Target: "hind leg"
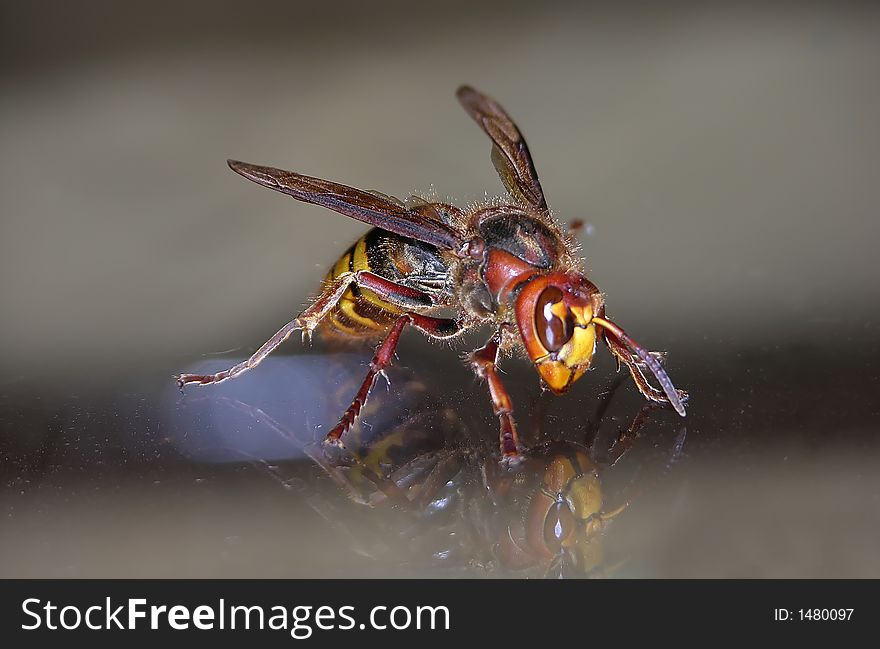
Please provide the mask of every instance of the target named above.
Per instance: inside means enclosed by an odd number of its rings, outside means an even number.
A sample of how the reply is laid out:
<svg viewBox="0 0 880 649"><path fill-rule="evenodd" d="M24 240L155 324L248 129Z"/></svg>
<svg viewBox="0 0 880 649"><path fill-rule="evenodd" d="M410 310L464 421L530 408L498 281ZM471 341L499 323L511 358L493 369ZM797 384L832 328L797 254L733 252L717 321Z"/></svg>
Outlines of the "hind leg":
<svg viewBox="0 0 880 649"><path fill-rule="evenodd" d="M230 368L211 375L182 374L175 377L180 388L185 385L193 383L203 385L215 384L236 377L260 364L265 358L290 337L293 332L299 330L303 331L305 335L310 334L324 317L337 303L353 281L354 273L344 273L333 280L313 303L294 319L285 325L265 343L248 359Z"/></svg>
<svg viewBox="0 0 880 649"><path fill-rule="evenodd" d="M342 273L330 282L315 301L293 320L285 325L265 343L248 359L235 366L211 375L182 374L175 377L180 388L188 384L210 385L234 378L260 364L265 358L290 337L294 331L301 330L304 336L309 336L323 319L339 301L352 284L371 290L390 303L406 309L433 306L433 301L429 295L415 289L397 284L368 271Z"/></svg>

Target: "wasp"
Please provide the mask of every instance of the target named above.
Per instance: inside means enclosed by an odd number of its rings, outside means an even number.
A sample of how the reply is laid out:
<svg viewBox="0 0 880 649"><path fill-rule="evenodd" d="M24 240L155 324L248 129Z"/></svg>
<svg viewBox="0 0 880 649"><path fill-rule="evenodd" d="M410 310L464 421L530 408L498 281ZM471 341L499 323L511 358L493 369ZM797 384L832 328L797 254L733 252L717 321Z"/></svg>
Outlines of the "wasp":
<svg viewBox="0 0 880 649"><path fill-rule="evenodd" d="M537 370L545 387L557 394L565 393L589 368L600 339L619 362L627 367L639 391L650 401L671 405L679 415L685 416L686 393L676 389L661 364L664 355L646 350L605 314L605 297L586 276L582 261L576 257L573 233L562 228L551 215L525 139L500 104L467 85L458 89L457 98L492 142L491 159L508 193L508 198L463 210L450 204L412 197L408 201L277 168L229 160L230 169L255 183L374 226L340 257L326 277L319 295L308 307L275 334L246 361L213 375L182 374L176 377L178 384L216 384L251 370L296 331L309 338L316 329L345 339L380 340L366 376L346 411L324 440L337 446L358 417L378 376L389 366L404 328L412 327L433 339L451 339L475 328L490 324L494 330L487 343L464 357L477 376L485 381L500 428L500 449L503 462L519 461L520 455L512 402L499 376L498 361L504 355L523 350ZM645 373L652 375L660 387L652 385ZM452 317L441 317L440 310L451 311Z"/></svg>

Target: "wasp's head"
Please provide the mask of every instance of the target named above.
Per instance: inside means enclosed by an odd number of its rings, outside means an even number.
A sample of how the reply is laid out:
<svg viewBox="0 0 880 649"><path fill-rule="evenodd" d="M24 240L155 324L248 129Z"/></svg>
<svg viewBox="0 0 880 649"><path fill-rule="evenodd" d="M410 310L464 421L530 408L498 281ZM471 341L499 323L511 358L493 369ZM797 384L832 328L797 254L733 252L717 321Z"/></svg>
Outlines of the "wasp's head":
<svg viewBox="0 0 880 649"><path fill-rule="evenodd" d="M558 395L564 392L590 367L596 344L596 326L593 320L602 306L602 297L591 283L578 274L556 273L538 277L527 284L518 295L515 305L517 324L527 352L546 385Z"/></svg>
<svg viewBox="0 0 880 649"><path fill-rule="evenodd" d="M603 494L598 469L585 451L570 448L550 458L545 468L541 485L532 496L525 518L526 541L533 552L548 563L548 574L582 576L600 567L603 562L602 534L607 516L603 511Z"/></svg>

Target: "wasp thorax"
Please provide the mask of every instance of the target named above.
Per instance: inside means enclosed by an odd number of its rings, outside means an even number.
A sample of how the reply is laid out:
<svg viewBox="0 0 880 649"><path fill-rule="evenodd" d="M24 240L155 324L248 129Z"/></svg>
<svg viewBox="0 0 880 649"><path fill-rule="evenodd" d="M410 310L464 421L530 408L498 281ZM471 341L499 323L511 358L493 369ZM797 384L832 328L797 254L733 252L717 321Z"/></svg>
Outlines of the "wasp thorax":
<svg viewBox="0 0 880 649"><path fill-rule="evenodd" d="M545 289L539 296L536 304L535 321L535 326L540 342L548 352L558 352L571 338L574 331L574 319L570 311L565 304L563 292L554 285Z"/></svg>

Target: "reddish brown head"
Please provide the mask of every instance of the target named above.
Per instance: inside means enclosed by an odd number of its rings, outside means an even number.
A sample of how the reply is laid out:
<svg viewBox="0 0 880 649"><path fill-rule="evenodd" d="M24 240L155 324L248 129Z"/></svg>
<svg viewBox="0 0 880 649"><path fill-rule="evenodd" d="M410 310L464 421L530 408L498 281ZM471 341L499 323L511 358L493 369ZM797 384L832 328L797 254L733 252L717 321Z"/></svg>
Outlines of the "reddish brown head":
<svg viewBox="0 0 880 649"><path fill-rule="evenodd" d="M528 354L548 387L557 394L565 392L589 367L595 350L596 340L596 326L593 320L602 305L602 299L595 287L580 275L569 273L555 273L534 278L522 290L515 301L515 312L518 327Z"/></svg>

